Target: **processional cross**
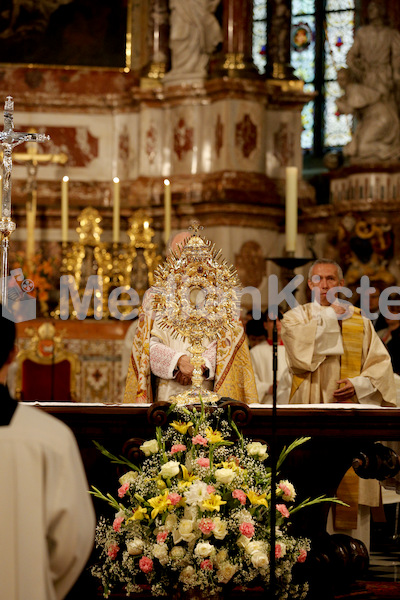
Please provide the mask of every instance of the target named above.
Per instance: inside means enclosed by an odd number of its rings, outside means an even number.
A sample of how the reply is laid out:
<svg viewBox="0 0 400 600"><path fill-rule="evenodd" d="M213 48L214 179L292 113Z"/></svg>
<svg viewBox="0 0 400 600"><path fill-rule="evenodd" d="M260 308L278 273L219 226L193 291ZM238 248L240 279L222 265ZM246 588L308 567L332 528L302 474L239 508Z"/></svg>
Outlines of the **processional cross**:
<svg viewBox="0 0 400 600"><path fill-rule="evenodd" d="M4 129L0 134L0 143L3 148L3 179L0 226L2 263L1 266L1 300L4 307L7 303L7 290L8 260L9 238L16 226L11 219L11 184L12 162L12 150L18 145L25 142L42 142L50 140L50 136L44 134L25 132L15 132L13 122L14 103L12 96L7 96L4 107Z"/></svg>

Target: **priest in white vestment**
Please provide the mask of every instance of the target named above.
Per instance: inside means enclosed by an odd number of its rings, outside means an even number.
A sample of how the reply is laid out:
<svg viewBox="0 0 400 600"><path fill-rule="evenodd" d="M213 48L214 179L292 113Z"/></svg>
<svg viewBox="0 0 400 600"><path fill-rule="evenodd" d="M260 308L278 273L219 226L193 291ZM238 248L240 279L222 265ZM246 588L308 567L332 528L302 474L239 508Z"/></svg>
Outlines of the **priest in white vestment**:
<svg viewBox="0 0 400 600"><path fill-rule="evenodd" d="M375 331L372 322L360 314L360 310L348 304L344 304L332 297L336 288L345 286L340 266L328 259L320 259L315 262L309 270L308 283L316 298L313 302L297 307L285 313L282 323L282 337L286 350L288 365L293 376L289 404L354 403L375 406L396 407L396 389L390 356ZM378 506L380 495L378 481L359 479L358 503L365 507ZM369 547L369 508L365 513L359 512L359 531L345 532L364 541ZM362 531L360 518L368 529L367 537Z"/></svg>
<svg viewBox="0 0 400 600"><path fill-rule="evenodd" d="M82 462L76 441L70 429L59 420L43 412L38 408L18 403L11 397L5 384L8 367L14 356L15 325L0 315L1 346L0 351L0 527L1 534L0 555L0 597L6 600L62 600L71 589L85 566L94 543L95 527L95 515Z"/></svg>

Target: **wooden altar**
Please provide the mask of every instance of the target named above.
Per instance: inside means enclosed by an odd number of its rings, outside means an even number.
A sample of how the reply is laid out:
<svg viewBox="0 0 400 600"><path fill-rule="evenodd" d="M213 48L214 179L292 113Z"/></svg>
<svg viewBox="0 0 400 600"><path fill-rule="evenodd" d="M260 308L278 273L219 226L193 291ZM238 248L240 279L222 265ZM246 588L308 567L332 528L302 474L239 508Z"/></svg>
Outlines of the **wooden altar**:
<svg viewBox="0 0 400 600"><path fill-rule="evenodd" d="M368 443L383 440L400 440L400 409L384 408L367 408L351 405L345 407L312 405L306 407L278 406L275 436L277 449L299 437L310 436L310 440L303 446L292 453L285 463L280 476L293 482L297 491L297 500L324 494L334 495L342 476L351 465L353 456ZM154 437L155 425L162 424L163 412L157 405L123 405L77 404L73 405L47 404L38 407L55 416L71 427L77 439L85 466L89 484L94 485L103 491L115 494L117 486L117 470L94 446L93 439L115 454L135 452L139 441ZM270 442L273 432L272 409L259 405L254 405L248 409L244 406L239 412L237 422L246 437ZM300 516L294 523L295 533L316 539L325 534L326 519L330 504L326 503L300 511ZM88 573L84 573L74 589L83 590L87 600L100 597L97 586ZM104 514L108 507L94 498L97 514ZM323 598L334 598L327 592Z"/></svg>

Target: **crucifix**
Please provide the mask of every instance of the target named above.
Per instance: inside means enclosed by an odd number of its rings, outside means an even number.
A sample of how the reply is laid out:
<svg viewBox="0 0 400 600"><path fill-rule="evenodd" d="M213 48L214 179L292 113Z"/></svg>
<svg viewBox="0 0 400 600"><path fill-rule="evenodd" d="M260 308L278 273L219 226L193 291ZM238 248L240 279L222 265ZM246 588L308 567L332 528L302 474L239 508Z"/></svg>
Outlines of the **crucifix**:
<svg viewBox="0 0 400 600"><path fill-rule="evenodd" d="M28 171L27 182L25 190L29 196L26 206L27 240L26 251L28 261L32 260L34 253L34 243L35 245L34 234L36 217L37 197L37 172L39 164L54 163L64 165L68 160L68 155L62 152L57 154L43 153L38 153L38 144L34 141L27 142L27 148L26 152L13 152L13 158L15 162L19 162L26 163ZM27 133L37 133L34 129L30 129Z"/></svg>
<svg viewBox="0 0 400 600"><path fill-rule="evenodd" d="M13 121L14 104L12 96L7 96L4 107L4 129L0 134L0 144L3 148L3 179L0 226L2 263L1 268L1 300L4 307L7 303L7 290L8 260L9 238L16 226L11 219L11 183L12 161L12 154L13 148L22 143L27 142L41 142L50 140L50 136L43 134L24 132L15 132Z"/></svg>

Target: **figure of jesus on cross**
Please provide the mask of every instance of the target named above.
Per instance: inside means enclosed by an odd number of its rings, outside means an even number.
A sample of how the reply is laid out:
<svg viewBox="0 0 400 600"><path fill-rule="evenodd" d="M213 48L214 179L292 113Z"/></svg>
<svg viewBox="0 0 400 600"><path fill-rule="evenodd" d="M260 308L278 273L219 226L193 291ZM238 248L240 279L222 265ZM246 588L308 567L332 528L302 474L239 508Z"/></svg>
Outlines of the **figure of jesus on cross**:
<svg viewBox="0 0 400 600"><path fill-rule="evenodd" d="M44 134L25 132L15 132L13 122L14 103L12 96L7 96L4 107L4 129L0 134L0 144L3 149L3 178L0 225L2 262L1 269L1 300L4 307L7 303L7 288L9 235L15 230L15 224L11 219L11 185L12 163L12 149L24 142L42 142L50 140L50 136Z"/></svg>

